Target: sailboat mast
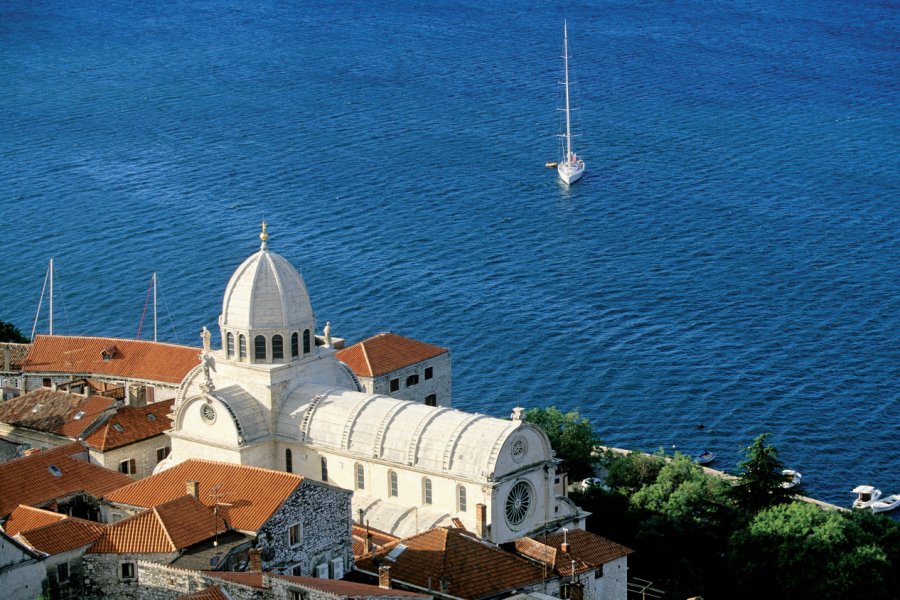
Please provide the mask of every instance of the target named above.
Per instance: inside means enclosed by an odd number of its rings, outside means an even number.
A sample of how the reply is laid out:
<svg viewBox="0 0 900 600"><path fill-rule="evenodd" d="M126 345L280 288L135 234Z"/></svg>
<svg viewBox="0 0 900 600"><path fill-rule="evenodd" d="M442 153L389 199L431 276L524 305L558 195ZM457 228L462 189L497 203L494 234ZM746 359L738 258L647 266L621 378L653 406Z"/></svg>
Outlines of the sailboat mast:
<svg viewBox="0 0 900 600"><path fill-rule="evenodd" d="M571 141L570 118L569 86L568 65L567 29L567 24L564 20L564 60L565 84L566 140L566 155L565 160L569 162L571 155Z"/></svg>
<svg viewBox="0 0 900 600"><path fill-rule="evenodd" d="M51 256L49 263L49 277L50 285L49 294L50 292L49 301L49 335L53 336L53 259Z"/></svg>
<svg viewBox="0 0 900 600"><path fill-rule="evenodd" d="M154 326L154 342L158 341L157 340L157 275L155 271L152 278L153 284L153 304Z"/></svg>

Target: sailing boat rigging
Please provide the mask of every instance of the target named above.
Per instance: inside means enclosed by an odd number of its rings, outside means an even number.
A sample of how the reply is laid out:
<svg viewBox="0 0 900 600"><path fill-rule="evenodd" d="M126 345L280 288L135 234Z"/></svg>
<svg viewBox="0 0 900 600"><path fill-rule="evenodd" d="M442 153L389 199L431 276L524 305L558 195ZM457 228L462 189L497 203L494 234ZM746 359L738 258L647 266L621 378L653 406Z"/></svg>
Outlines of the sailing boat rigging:
<svg viewBox="0 0 900 600"><path fill-rule="evenodd" d="M568 49L567 24L564 20L564 70L565 110L565 155L557 166L558 175L561 180L568 185L573 183L582 177L585 167L585 163L572 149L572 141L570 107L569 74L568 63L569 56Z"/></svg>

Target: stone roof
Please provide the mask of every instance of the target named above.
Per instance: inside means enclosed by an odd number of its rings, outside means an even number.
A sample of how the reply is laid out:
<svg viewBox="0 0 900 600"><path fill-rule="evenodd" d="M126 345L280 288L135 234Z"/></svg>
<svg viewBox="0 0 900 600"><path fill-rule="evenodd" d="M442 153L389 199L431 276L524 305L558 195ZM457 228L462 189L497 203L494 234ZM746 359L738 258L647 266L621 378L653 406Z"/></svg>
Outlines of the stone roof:
<svg viewBox="0 0 900 600"><path fill-rule="evenodd" d="M337 358L348 365L357 376L368 377L377 377L424 361L450 351L447 349L392 333L387 332L376 335L337 352Z"/></svg>
<svg viewBox="0 0 900 600"><path fill-rule="evenodd" d="M86 448L78 441L0 464L0 518L9 514L20 504L38 506L77 492L84 492L94 497L99 498L115 489L132 482L131 478L124 474L87 462Z"/></svg>
<svg viewBox="0 0 900 600"><path fill-rule="evenodd" d="M103 535L109 526L105 524L72 517L67 517L59 521L19 533L17 537L31 547L49 555L53 555L90 545Z"/></svg>
<svg viewBox="0 0 900 600"><path fill-rule="evenodd" d="M61 373L81 375L89 374L101 376L126 378L152 382L179 383L189 371L197 365L200 349L186 346L158 342L112 338L77 336L38 335L31 346L22 371L29 373Z"/></svg>
<svg viewBox="0 0 900 600"><path fill-rule="evenodd" d="M94 448L103 452L161 435L171 427L172 422L168 415L172 412L174 399L163 401L139 407L126 406L118 409L115 414L94 431L84 438L85 443Z"/></svg>
<svg viewBox="0 0 900 600"><path fill-rule="evenodd" d="M186 481L199 481L198 499L204 504L211 507L217 501L232 504L232 506L220 508L220 512L234 528L243 531L256 532L287 499L302 482L304 478L298 475L255 467L197 459L190 459L159 473L138 481L107 494L106 499L112 502L132 506L149 508L185 495Z"/></svg>
<svg viewBox="0 0 900 600"><path fill-rule="evenodd" d="M471 600L490 597L512 590L541 582L544 577L543 568L496 546L475 538L461 530L448 528L435 528L380 548L373 558L381 564L390 566L391 579L398 583L406 583L425 589L440 589L441 581L446 582L445 592L452 596ZM378 573L371 555L356 560L356 568L371 574Z"/></svg>
<svg viewBox="0 0 900 600"><path fill-rule="evenodd" d="M221 515L215 515L213 509L189 495L184 495L179 498L155 506L148 510L110 525L100 538L88 549L88 553L164 553L178 551L228 530Z"/></svg>
<svg viewBox="0 0 900 600"><path fill-rule="evenodd" d="M594 570L606 563L633 553L631 549L589 532L579 529L571 529L567 533L559 532L533 538L523 537L514 542L515 551L526 557L551 567L558 576L572 576L572 562L575 561L575 574ZM569 547L567 552L562 552L562 545L565 538Z"/></svg>
<svg viewBox="0 0 900 600"><path fill-rule="evenodd" d="M91 427L104 413L115 405L115 400L101 396L93 396L87 397L49 388L40 388L0 404L0 422L15 426L75 439Z"/></svg>
<svg viewBox="0 0 900 600"><path fill-rule="evenodd" d="M9 535L14 536L21 532L33 529L57 522L66 518L66 515L55 512L32 507L25 505L19 505L12 512L3 524L3 528Z"/></svg>

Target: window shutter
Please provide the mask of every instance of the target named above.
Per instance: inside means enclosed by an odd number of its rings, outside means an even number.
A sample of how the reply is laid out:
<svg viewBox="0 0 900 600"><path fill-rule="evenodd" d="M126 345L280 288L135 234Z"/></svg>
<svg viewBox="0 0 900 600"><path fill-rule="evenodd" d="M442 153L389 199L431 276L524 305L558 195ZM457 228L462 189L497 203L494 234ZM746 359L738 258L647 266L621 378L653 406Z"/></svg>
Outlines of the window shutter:
<svg viewBox="0 0 900 600"><path fill-rule="evenodd" d="M136 472L136 464L135 459L130 459L129 462L129 474L135 474Z"/></svg>
<svg viewBox="0 0 900 600"><path fill-rule="evenodd" d="M342 579L344 575L344 564L342 558L336 558L331 561L332 569L332 575L333 579Z"/></svg>
<svg viewBox="0 0 900 600"><path fill-rule="evenodd" d="M329 566L327 563L323 563L316 566L316 577L319 578L328 579L329 573Z"/></svg>

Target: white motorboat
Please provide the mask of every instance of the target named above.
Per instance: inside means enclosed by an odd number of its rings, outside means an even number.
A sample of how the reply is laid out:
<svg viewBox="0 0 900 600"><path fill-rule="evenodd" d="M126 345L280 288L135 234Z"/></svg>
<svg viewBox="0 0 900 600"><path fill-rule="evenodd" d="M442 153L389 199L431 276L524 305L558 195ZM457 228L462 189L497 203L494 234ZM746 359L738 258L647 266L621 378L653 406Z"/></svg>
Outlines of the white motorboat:
<svg viewBox="0 0 900 600"><path fill-rule="evenodd" d="M565 103L565 156L557 163L557 169L559 177L563 182L569 185L580 179L584 173L585 165L584 161L572 150L572 143L570 101L568 62L569 55L568 50L567 25L564 21L564 75Z"/></svg>
<svg viewBox="0 0 900 600"><path fill-rule="evenodd" d="M900 506L900 494L893 494L874 501L869 505L872 511L876 513L890 511Z"/></svg>
<svg viewBox="0 0 900 600"><path fill-rule="evenodd" d="M870 485L860 485L853 489L852 492L857 494L857 498L853 502L853 508L867 508L877 501L881 498L882 492Z"/></svg>
<svg viewBox="0 0 900 600"><path fill-rule="evenodd" d="M783 469L782 474L788 479L782 483L782 487L788 489L792 488L799 484L802 476L800 472L790 469Z"/></svg>

